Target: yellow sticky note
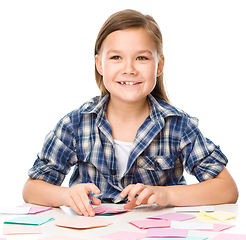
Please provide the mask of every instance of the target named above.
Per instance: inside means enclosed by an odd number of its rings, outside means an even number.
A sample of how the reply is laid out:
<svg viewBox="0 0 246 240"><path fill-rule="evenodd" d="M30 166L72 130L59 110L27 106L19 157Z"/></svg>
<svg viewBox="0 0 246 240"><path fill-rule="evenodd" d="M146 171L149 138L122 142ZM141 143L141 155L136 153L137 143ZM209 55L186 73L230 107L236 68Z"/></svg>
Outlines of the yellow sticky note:
<svg viewBox="0 0 246 240"><path fill-rule="evenodd" d="M200 210L200 214L205 217L208 217L215 220L222 221L228 220L236 216L237 214L238 213L228 212L221 211L217 211L210 213L208 213L202 210Z"/></svg>
<svg viewBox="0 0 246 240"><path fill-rule="evenodd" d="M207 213L206 212L202 210L201 209L199 214L197 214L196 219L201 220L211 220L211 218L209 216L203 215Z"/></svg>

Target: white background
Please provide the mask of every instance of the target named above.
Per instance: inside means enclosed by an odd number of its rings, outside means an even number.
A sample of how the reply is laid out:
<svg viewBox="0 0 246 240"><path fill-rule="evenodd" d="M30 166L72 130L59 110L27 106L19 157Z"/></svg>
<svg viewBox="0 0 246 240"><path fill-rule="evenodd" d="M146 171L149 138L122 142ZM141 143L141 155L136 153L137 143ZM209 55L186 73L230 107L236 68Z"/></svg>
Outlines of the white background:
<svg viewBox="0 0 246 240"><path fill-rule="evenodd" d="M220 146L229 159L228 168L238 185L240 193L239 203L245 196L245 156L244 152L246 143L245 117L246 43L245 31L246 27L246 6L245 1L233 0L208 0L204 1L194 0L112 1L44 0L40 1L32 0L13 1L9 0L0 0L0 7L0 115L0 205L22 204L22 189L27 177L27 172L34 162L46 135L64 115L83 104L87 100L99 94L94 78L94 43L99 30L104 21L114 12L128 8L151 14L159 24L163 35L164 43L164 53L166 61L164 72L167 89L172 103L200 120L200 127L204 135ZM189 184L194 182L194 178L188 177Z"/></svg>

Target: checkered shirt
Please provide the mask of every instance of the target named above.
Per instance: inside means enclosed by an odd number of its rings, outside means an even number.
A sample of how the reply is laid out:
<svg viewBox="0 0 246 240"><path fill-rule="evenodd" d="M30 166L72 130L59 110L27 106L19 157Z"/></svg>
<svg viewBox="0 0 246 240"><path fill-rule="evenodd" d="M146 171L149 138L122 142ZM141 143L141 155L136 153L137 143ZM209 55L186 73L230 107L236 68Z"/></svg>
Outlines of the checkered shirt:
<svg viewBox="0 0 246 240"><path fill-rule="evenodd" d="M140 127L133 143L126 170L122 178L119 176L119 172L112 133L110 125L106 117L106 107L110 96L96 97L88 101L78 109L73 111L60 120L54 129L48 135L45 140L41 151L33 166L28 173L31 178L41 180L56 185L61 185L65 177L73 166L73 173L70 179L69 185L92 182L97 185L101 192L97 197L104 202L121 202L120 193L127 185L139 183L156 186L166 186L186 184L183 174L184 169L190 174L194 175L200 182L213 178L219 174L228 161L218 146L202 135L198 127L198 120L170 105L164 101L159 99L155 99L152 95L148 95L148 100L151 111L149 116Z"/></svg>

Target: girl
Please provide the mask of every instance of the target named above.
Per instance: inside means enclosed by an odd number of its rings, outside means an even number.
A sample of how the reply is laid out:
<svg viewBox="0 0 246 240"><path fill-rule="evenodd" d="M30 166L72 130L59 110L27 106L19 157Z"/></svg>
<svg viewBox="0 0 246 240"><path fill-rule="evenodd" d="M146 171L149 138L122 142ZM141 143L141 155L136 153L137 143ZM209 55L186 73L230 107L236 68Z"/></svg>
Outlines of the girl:
<svg viewBox="0 0 246 240"><path fill-rule="evenodd" d="M227 159L217 146L203 136L198 128L198 120L170 105L163 83L163 77L164 57L162 51L162 35L156 22L152 17L133 10L125 10L114 14L103 25L98 35L95 46L95 66L96 80L102 95L87 102L78 109L70 113L61 119L53 131L47 136L42 149L29 173L29 178L24 186L23 197L26 202L43 205L56 206L64 205L73 208L78 214L86 216L94 216L93 208L91 204L98 205L102 202L126 202L125 208L130 209L142 204L149 206L155 203L161 206L171 205L178 206L185 206L230 203L235 203L238 197L238 193L236 185L226 168ZM184 168L189 173L195 175L199 183L187 186L183 174ZM60 186L71 166L75 166L68 188Z"/></svg>

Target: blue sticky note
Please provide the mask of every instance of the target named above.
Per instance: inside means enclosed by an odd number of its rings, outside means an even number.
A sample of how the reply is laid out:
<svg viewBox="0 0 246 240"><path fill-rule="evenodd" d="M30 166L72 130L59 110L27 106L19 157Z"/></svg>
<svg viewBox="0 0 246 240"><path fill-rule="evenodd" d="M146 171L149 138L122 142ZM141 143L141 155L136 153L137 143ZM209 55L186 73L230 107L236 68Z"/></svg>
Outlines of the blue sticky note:
<svg viewBox="0 0 246 240"><path fill-rule="evenodd" d="M17 217L15 218L4 222L4 224L13 224L30 225L34 225L36 226L41 225L50 221L52 221L55 219L52 217L44 217L28 216L25 216L21 217Z"/></svg>

